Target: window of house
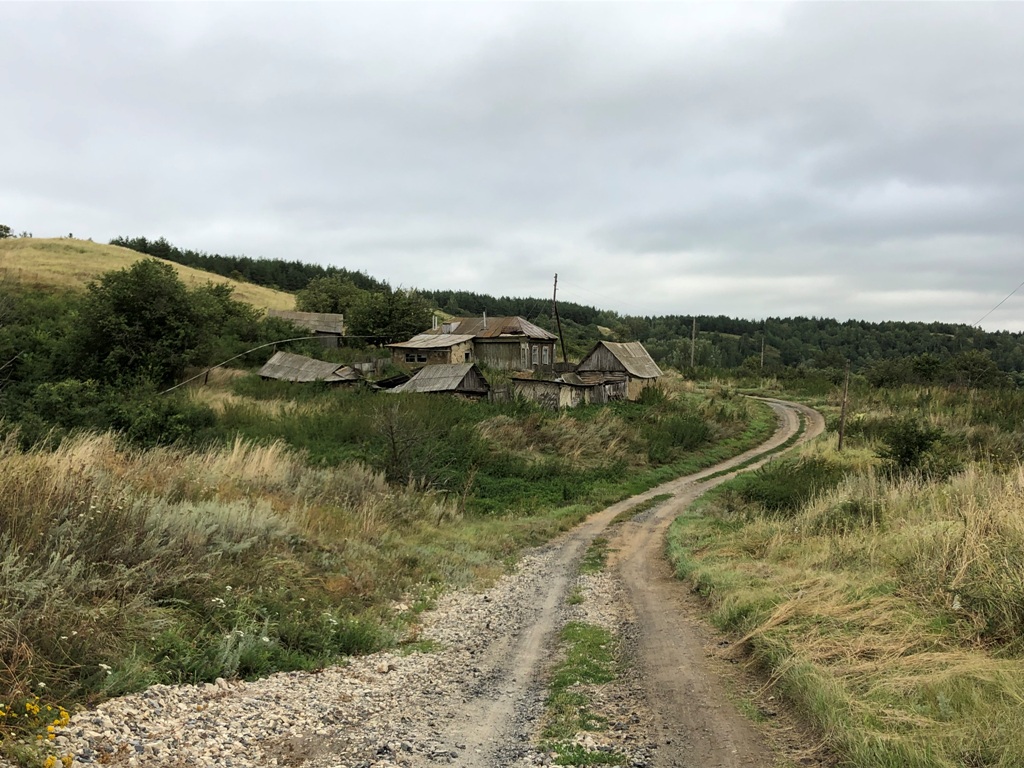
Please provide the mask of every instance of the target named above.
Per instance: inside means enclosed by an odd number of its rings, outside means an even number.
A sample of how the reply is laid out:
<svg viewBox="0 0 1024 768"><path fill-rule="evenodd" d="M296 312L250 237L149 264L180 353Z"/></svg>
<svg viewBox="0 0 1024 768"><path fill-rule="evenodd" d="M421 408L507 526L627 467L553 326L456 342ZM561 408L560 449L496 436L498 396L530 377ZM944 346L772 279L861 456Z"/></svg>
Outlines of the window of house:
<svg viewBox="0 0 1024 768"><path fill-rule="evenodd" d="M549 348L545 346L542 349L542 364L546 366L550 364L549 353L550 353Z"/></svg>
<svg viewBox="0 0 1024 768"><path fill-rule="evenodd" d="M538 348L535 344L532 348L532 365L538 365L539 361L539 352Z"/></svg>
<svg viewBox="0 0 1024 768"><path fill-rule="evenodd" d="M406 353L405 356L405 362L410 363L415 362L417 356L413 353Z"/></svg>
<svg viewBox="0 0 1024 768"><path fill-rule="evenodd" d="M416 362L424 363L427 362L427 358L426 354L418 354L416 357Z"/></svg>
<svg viewBox="0 0 1024 768"><path fill-rule="evenodd" d="M471 352L467 351L464 354L464 361L466 362L470 362L471 360Z"/></svg>

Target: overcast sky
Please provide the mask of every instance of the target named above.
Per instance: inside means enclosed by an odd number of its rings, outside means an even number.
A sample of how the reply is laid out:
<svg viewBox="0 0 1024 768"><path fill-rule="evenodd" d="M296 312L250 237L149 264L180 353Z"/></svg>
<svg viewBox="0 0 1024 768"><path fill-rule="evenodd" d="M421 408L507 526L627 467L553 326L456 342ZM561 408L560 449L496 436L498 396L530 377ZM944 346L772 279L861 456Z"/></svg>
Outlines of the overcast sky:
<svg viewBox="0 0 1024 768"><path fill-rule="evenodd" d="M68 234L104 242L117 235L165 237L178 246L211 252L285 258L355 268L405 287L465 289L501 295L549 296L555 271L561 298L630 314L712 314L976 322L1024 279L1024 4L495 4L134 4L0 3L0 223L44 237ZM1024 288L984 321L985 328L1024 330Z"/></svg>

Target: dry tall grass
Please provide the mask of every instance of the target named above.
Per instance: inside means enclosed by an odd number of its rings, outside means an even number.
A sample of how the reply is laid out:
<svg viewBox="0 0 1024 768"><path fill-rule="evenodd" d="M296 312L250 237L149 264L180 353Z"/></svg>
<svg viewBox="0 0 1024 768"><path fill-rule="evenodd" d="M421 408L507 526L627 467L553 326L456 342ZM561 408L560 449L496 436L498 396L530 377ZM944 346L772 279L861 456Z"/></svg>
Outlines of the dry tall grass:
<svg viewBox="0 0 1024 768"><path fill-rule="evenodd" d="M0 240L0 274L34 287L82 290L90 282L106 272L124 269L140 259L152 257L125 248L75 239L9 238ZM179 264L169 262L187 287L196 287L211 283L232 285L234 298L260 308L294 310L294 295L261 286L241 282Z"/></svg>
<svg viewBox="0 0 1024 768"><path fill-rule="evenodd" d="M861 469L835 489L823 494L790 519L680 519L672 533L673 555L682 571L712 600L716 622L741 634L736 647L745 647L773 671L778 686L808 711L830 743L853 766L1024 766L1024 493L1024 471L1001 474L975 466L939 484L912 477L898 480L872 469L863 452L854 461ZM807 450L828 454L828 446Z"/></svg>
<svg viewBox="0 0 1024 768"><path fill-rule="evenodd" d="M391 600L423 577L401 546L389 547L397 533L457 518L457 507L432 494L389 487L378 473L358 464L313 470L280 443L259 446L239 440L227 448L193 452L166 448L142 452L120 448L111 435L86 435L64 441L55 451L20 451L13 436L0 444L0 644L0 702L38 689L41 681L57 697L87 698L133 688L147 682L245 672L246 658L235 654L232 668L217 668L212 660L227 658L219 650L204 648L195 635L223 638L225 629L260 624L268 645L260 653L278 652L280 658L251 661L253 672L272 671L275 664L322 663L323 654L342 643L339 636L290 639L313 605L342 619ZM160 653L178 656L179 669L161 669ZM109 665L117 674L103 675L101 664Z"/></svg>

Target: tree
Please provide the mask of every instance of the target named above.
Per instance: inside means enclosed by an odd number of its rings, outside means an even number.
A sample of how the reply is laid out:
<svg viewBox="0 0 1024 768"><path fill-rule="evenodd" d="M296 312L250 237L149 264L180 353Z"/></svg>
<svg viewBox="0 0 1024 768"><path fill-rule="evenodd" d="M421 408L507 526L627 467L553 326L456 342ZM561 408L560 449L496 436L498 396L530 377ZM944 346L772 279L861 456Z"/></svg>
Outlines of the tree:
<svg viewBox="0 0 1024 768"><path fill-rule="evenodd" d="M10 226L2 224L0 224L0 239L11 238L15 236Z"/></svg>
<svg viewBox="0 0 1024 768"><path fill-rule="evenodd" d="M385 293L365 293L351 308L348 319L348 325L354 335L366 337L376 343L390 343L404 340L427 329L431 321L431 310L427 302L414 292L399 289Z"/></svg>
<svg viewBox="0 0 1024 768"><path fill-rule="evenodd" d="M89 285L80 313L76 330L70 337L70 354L77 375L108 383L130 383L146 380L165 385L180 377L192 354L203 340L204 330L195 300L170 265L150 259L144 259L123 270L107 273Z"/></svg>
<svg viewBox="0 0 1024 768"><path fill-rule="evenodd" d="M366 292L360 289L349 280L340 276L329 276L311 279L306 287L298 292L296 296L296 307L299 311L329 313L348 314L352 306L361 300Z"/></svg>

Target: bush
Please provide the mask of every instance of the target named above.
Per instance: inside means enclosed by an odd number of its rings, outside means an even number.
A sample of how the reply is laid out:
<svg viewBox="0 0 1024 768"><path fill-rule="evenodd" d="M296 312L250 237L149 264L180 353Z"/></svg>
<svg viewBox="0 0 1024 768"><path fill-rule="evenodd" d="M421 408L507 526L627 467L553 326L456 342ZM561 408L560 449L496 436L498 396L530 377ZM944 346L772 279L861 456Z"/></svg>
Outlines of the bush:
<svg viewBox="0 0 1024 768"><path fill-rule="evenodd" d="M826 459L818 457L808 457L796 460L788 459L772 461L755 472L740 479L737 492L744 501L758 504L767 511L778 514L792 514L818 494L838 485L845 475L845 468Z"/></svg>

